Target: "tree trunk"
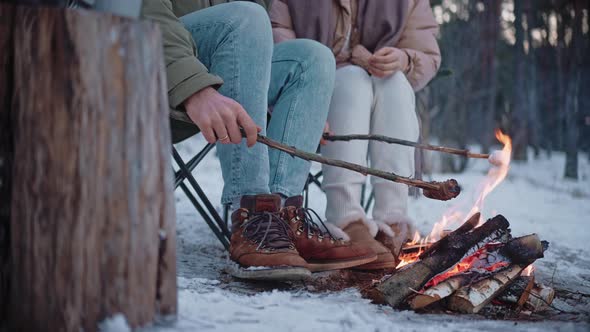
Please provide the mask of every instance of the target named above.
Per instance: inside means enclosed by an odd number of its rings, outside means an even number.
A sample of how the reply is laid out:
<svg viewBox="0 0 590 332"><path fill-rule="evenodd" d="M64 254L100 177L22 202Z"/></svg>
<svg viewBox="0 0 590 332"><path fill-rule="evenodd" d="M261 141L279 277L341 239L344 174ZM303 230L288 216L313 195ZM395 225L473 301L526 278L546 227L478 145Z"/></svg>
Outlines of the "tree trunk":
<svg viewBox="0 0 590 332"><path fill-rule="evenodd" d="M525 12L523 1L515 1L514 6L514 10L515 18L514 22L515 32L515 42L513 55L514 59L515 69L514 87L513 91L512 102L513 111L511 125L511 135L513 139L513 159L523 161L527 160L528 132L528 122L529 118L527 110L528 110L527 102L525 60L526 56L524 46L524 39L525 33L523 25L523 19Z"/></svg>
<svg viewBox="0 0 590 332"><path fill-rule="evenodd" d="M566 161L564 174L565 178L578 179L578 140L579 132L578 121L581 74L583 59L583 30L582 9L583 7L582 0L577 0L574 2L575 16L573 23L571 49L571 59L569 65L565 105L566 110L565 121L566 139L565 143Z"/></svg>
<svg viewBox="0 0 590 332"><path fill-rule="evenodd" d="M500 14L501 0L493 0L486 3L487 7L483 14L481 34L482 39L482 86L488 89L483 102L483 128L480 139L483 153L489 153L490 148L494 141L494 130L496 125L495 121L496 107L497 85L496 52L496 48L498 37L498 31L500 31Z"/></svg>
<svg viewBox="0 0 590 332"><path fill-rule="evenodd" d="M13 62L12 53L3 51L8 49L12 41L13 18L14 7L10 5L2 5L4 8L0 12L0 50L4 50L0 53L0 73L4 73L0 78L0 300L0 330L4 328L8 317L8 312L10 301L9 295L10 287L9 283L10 277L10 199L12 189L11 184L12 163L14 151L11 125L11 115L10 110L12 91L11 87Z"/></svg>
<svg viewBox="0 0 590 332"><path fill-rule="evenodd" d="M149 324L159 314L176 313L175 218L172 178L169 161L171 141L169 131L165 76L160 33L153 23L137 22L91 12L50 8L18 7L14 15L8 6L0 4L0 17L14 16L14 44L1 49L14 53L13 92L11 125L14 133L14 160L11 207L11 282L10 325L13 330L94 331L105 318L121 313L133 327Z"/></svg>

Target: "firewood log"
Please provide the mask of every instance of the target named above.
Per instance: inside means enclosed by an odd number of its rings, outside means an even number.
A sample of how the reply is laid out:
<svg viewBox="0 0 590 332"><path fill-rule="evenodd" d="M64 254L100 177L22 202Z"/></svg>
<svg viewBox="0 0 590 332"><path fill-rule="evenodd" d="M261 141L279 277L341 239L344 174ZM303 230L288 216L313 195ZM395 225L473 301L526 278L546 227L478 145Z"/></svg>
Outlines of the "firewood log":
<svg viewBox="0 0 590 332"><path fill-rule="evenodd" d="M410 302L412 309L420 309L449 296L460 288L485 278L489 277L491 272L480 272L473 270L469 270L463 273L453 276L442 282L427 289L421 293L416 295ZM510 240L505 244L498 246L491 250L487 251L488 255L497 255L501 259L505 259L507 264L518 262L527 263L543 255L544 248L542 243L536 234L532 234ZM522 305L527 298L523 293L524 289L518 290L515 285L514 294L509 298L517 297L512 302ZM518 301L522 296L522 302ZM492 265L499 263L493 262ZM483 266L481 263L477 266ZM473 261L471 264L476 265Z"/></svg>
<svg viewBox="0 0 590 332"><path fill-rule="evenodd" d="M530 293L535 283L534 280L534 276L521 276L501 294L497 298L500 302L514 305L517 307L522 307L529 298Z"/></svg>
<svg viewBox="0 0 590 332"><path fill-rule="evenodd" d="M451 267L462 259L469 250L477 246L482 242L487 243L493 239L497 239L508 233L509 222L502 216L498 215L485 223L481 226L469 232L459 233L453 232L441 240L441 244L433 244L437 248L429 252L429 255L414 263L403 268L376 287L383 295L384 300L391 306L396 307L400 305L410 295L421 289L431 278ZM470 225L474 224L474 219L479 220L479 215L475 214L466 224ZM461 231L471 228L469 226L460 226Z"/></svg>
<svg viewBox="0 0 590 332"><path fill-rule="evenodd" d="M545 307L550 306L555 296L555 290L551 287L540 284L535 284L530 291L530 294L524 306L526 308L533 311L536 311Z"/></svg>
<svg viewBox="0 0 590 332"><path fill-rule="evenodd" d="M464 287L460 289L451 296L449 300L448 308L452 310L467 313L477 313L486 305L511 285L520 275L525 268L535 260L542 257L546 246L539 238L537 234L533 234L511 240L499 250L513 261L517 263L504 270L498 272L487 278L470 285Z"/></svg>
<svg viewBox="0 0 590 332"><path fill-rule="evenodd" d="M513 281L517 279L526 266L518 264L515 264L505 270L499 272L488 278L460 289L449 298L448 309L464 313L477 313L486 305L510 285Z"/></svg>

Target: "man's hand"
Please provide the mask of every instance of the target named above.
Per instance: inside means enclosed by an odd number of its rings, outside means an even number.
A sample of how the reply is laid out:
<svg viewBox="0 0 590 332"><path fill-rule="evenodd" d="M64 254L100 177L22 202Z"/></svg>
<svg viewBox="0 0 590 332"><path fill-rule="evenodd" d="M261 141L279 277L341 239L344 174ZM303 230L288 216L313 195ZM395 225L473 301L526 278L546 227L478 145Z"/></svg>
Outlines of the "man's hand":
<svg viewBox="0 0 590 332"><path fill-rule="evenodd" d="M261 130L255 123L239 103L230 98L224 96L219 93L213 88L208 87L197 92L185 100L184 104L187 114L195 124L199 127L208 143L214 143L218 140L224 144L233 143L238 145L242 139L240 128L241 126L244 130L246 134L248 148L256 144L257 133Z"/></svg>
<svg viewBox="0 0 590 332"><path fill-rule="evenodd" d="M375 76L382 78L388 77L398 71L405 71L409 64L409 60L407 54L403 51L397 48L391 47L383 47L374 53L369 59L369 73Z"/></svg>

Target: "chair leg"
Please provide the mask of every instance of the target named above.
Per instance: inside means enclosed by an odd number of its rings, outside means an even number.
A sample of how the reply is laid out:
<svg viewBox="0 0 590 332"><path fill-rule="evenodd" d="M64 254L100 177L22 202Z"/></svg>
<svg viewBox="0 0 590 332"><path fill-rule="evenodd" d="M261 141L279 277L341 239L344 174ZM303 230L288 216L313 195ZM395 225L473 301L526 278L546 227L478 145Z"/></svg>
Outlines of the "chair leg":
<svg viewBox="0 0 590 332"><path fill-rule="evenodd" d="M368 213L369 210L374 201L374 193L372 190L366 203L364 206L365 213ZM364 190L363 188L363 192L364 194Z"/></svg>
<svg viewBox="0 0 590 332"><path fill-rule="evenodd" d="M177 150L173 146L173 157L178 165L182 173L181 176L185 178L193 188L203 203L209 214L217 224L222 233L225 237L227 243L231 237L231 233L228 228L203 191L182 159ZM206 217L199 211L203 215L204 219Z"/></svg>
<svg viewBox="0 0 590 332"><path fill-rule="evenodd" d="M217 227L211 218L192 193L184 182L181 182L179 185L185 194L199 213L203 218L213 232L225 248L227 250L229 250L229 244L228 240L221 230Z"/></svg>

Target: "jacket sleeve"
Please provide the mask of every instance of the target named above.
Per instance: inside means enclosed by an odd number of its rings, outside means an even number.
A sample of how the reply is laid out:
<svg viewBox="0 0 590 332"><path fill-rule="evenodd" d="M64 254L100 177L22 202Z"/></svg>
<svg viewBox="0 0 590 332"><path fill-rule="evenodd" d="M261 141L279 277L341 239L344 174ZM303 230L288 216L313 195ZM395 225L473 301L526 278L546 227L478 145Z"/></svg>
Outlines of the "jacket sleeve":
<svg viewBox="0 0 590 332"><path fill-rule="evenodd" d="M416 91L420 90L426 86L430 80L434 77L440 66L441 60L440 50L436 39L439 29L438 25L433 15L429 0L416 0L413 8L411 8L407 23L403 33L396 47L403 50L408 55L409 61L409 66L405 73L414 90Z"/></svg>
<svg viewBox="0 0 590 332"><path fill-rule="evenodd" d="M270 10L269 14L272 26L273 36L274 42L279 43L283 41L296 38L295 30L294 32L293 28L291 18L287 4L280 0L273 0L270 6Z"/></svg>
<svg viewBox="0 0 590 332"><path fill-rule="evenodd" d="M210 74L207 68L197 59L196 47L195 43L191 35L173 12L172 5L170 0L144 0L142 12L143 17L154 21L158 23L162 32L164 53L166 67L168 88L169 103L172 108L179 108L184 101L193 94L209 86L217 87L223 83L220 77Z"/></svg>

